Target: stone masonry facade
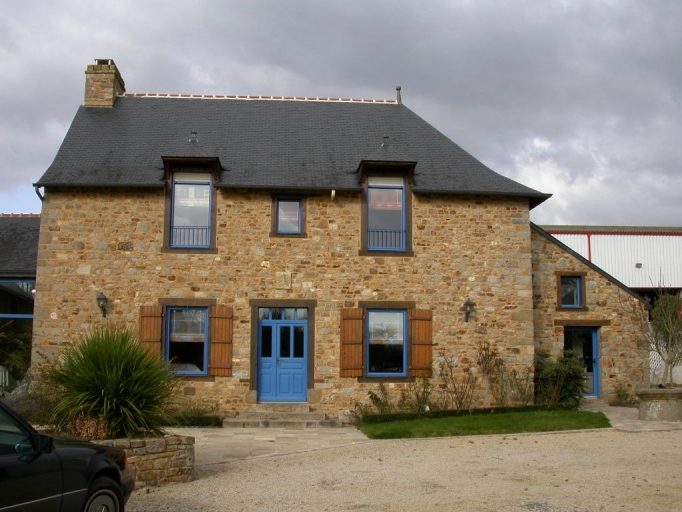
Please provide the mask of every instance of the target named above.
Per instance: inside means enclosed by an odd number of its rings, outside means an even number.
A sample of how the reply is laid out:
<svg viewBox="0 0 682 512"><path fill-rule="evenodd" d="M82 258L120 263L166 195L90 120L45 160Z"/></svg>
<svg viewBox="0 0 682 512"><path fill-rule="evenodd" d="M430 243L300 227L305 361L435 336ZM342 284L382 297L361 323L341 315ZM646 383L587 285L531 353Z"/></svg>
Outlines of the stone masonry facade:
<svg viewBox="0 0 682 512"><path fill-rule="evenodd" d="M535 329L540 329L540 345L552 336L551 318L534 315L531 246L528 200L510 198L420 195L412 197L412 257L361 256L361 194L311 194L306 197L306 238L271 237L272 198L268 192L216 190L216 254L163 251L165 204L163 189L48 189L45 194L38 258L33 363L54 358L65 344L77 342L80 334L98 324L138 327L140 307L157 304L160 299L210 299L234 309L232 373L231 377L184 378L184 395L217 404L221 413L229 415L254 407L257 398L253 387L251 301L260 299L316 301L314 324L314 370L308 392L308 403L332 417L353 408L353 400L366 401L368 390L377 389L378 383L339 376L341 310L369 301L408 301L433 312L434 366L442 350L457 359L462 368L475 363L477 342L493 342L511 368L526 368L533 362ZM106 318L102 317L95 301L100 292L110 299ZM610 338L616 340L624 329L611 311ZM478 406L492 403L490 393L481 387L476 394ZM463 304L469 299L476 304L469 322L464 321ZM596 283L607 293L615 288L602 280ZM406 383L387 382L388 389L401 389ZM624 348L635 343L628 337ZM535 307L548 309L541 301Z"/></svg>
<svg viewBox="0 0 682 512"><path fill-rule="evenodd" d="M601 390L600 397L604 402L616 398L616 389L621 388L633 396L636 385L648 382L648 356L647 347L639 331L637 317L633 312L633 307L639 307L638 300L613 281L565 250L559 245L536 231L532 231L533 293L535 341L536 348L548 350L555 357L564 351L564 329L568 326L598 328ZM573 310L557 307L557 276L565 273L585 274L585 309Z"/></svg>

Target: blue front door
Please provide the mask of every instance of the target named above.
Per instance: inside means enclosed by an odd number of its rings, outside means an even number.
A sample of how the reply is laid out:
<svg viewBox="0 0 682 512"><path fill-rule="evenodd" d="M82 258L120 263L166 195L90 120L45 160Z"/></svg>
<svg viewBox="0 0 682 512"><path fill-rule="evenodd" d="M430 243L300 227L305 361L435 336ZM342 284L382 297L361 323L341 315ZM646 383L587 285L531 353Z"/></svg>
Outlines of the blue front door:
<svg viewBox="0 0 682 512"><path fill-rule="evenodd" d="M258 365L258 401L279 402L307 402L308 326L306 308L259 308Z"/></svg>
<svg viewBox="0 0 682 512"><path fill-rule="evenodd" d="M565 327L564 334L564 350L574 352L583 362L585 368L586 382L585 396L599 397L599 378L600 374L598 332L598 328L594 327Z"/></svg>

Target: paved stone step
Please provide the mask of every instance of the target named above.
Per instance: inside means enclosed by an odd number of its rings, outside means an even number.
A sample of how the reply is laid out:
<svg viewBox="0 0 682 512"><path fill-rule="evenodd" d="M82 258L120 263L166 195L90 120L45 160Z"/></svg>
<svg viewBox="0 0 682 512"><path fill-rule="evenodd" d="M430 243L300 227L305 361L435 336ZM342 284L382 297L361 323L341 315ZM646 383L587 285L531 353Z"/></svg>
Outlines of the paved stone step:
<svg viewBox="0 0 682 512"><path fill-rule="evenodd" d="M223 428L284 428L295 429L318 428L338 428L342 427L341 421L337 419L309 420L264 419L247 419L239 418L225 418L223 421Z"/></svg>
<svg viewBox="0 0 682 512"><path fill-rule="evenodd" d="M297 412L263 411L255 410L257 411L244 411L240 412L238 417L241 419L254 420L267 420L265 419L274 420L325 420L326 416L324 412L317 411L301 412Z"/></svg>
<svg viewBox="0 0 682 512"><path fill-rule="evenodd" d="M260 403L256 404L255 411L265 411L288 412L310 412L310 407L308 403L290 403L269 402L267 403Z"/></svg>

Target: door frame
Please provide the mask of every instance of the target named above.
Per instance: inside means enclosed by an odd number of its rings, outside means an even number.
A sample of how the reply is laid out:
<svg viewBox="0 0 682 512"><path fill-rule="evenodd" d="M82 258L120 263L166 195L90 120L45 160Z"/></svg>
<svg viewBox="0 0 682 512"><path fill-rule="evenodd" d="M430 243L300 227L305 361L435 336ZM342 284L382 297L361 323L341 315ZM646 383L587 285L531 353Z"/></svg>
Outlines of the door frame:
<svg viewBox="0 0 682 512"><path fill-rule="evenodd" d="M317 305L317 300L261 299L252 299L248 302L251 309L251 334L250 355L249 390L257 393L258 389L258 357L259 317L258 312L259 308L308 308L307 369L307 387L308 391L313 390L315 379L315 312ZM308 400L310 400L310 393L308 393Z"/></svg>
<svg viewBox="0 0 682 512"><path fill-rule="evenodd" d="M565 351L566 336L566 332L591 332L592 334L593 378L593 393L584 393L582 396L594 398L599 398L600 394L601 376L601 368L599 340L600 327L596 326L580 326L566 325L564 328L564 349Z"/></svg>

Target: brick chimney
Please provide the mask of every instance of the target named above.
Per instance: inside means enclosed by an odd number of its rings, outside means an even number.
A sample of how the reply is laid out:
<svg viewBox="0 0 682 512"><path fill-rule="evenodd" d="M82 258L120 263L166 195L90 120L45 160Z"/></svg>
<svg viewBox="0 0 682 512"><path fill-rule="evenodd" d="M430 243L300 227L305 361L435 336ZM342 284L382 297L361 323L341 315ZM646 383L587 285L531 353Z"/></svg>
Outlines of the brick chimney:
<svg viewBox="0 0 682 512"><path fill-rule="evenodd" d="M125 93L125 84L113 60L109 59L96 59L96 64L87 66L84 102L84 106L113 106L116 100L116 95Z"/></svg>

